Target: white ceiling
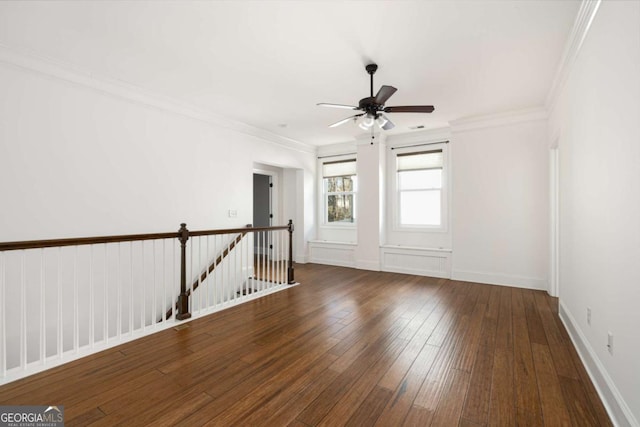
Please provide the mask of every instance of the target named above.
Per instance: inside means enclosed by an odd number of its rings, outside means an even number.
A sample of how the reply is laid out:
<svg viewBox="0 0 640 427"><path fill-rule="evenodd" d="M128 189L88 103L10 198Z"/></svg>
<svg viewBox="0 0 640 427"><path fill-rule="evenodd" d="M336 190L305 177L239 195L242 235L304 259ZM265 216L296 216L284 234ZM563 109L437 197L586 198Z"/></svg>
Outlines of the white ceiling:
<svg viewBox="0 0 640 427"><path fill-rule="evenodd" d="M385 84L399 88L386 105L435 104L434 114L389 114L397 126L390 134L410 132L409 126L441 127L455 119L543 106L580 4L576 1L482 1L233 1L110 1L0 2L0 43L8 47L47 57L102 76L136 85L149 92L156 93L298 141L316 145L350 141L364 132L352 123L333 129L326 126L349 115L350 111L317 107L318 102L354 104L369 94L369 78L363 67L371 61L379 64L374 90Z"/></svg>

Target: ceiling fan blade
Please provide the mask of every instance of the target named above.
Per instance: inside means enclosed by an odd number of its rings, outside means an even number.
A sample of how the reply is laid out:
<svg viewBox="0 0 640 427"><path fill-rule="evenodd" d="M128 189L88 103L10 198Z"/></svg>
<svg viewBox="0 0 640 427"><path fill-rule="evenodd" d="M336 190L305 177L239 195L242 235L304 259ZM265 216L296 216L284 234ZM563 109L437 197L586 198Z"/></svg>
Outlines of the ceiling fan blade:
<svg viewBox="0 0 640 427"><path fill-rule="evenodd" d="M400 112L411 113L430 113L434 111L434 107L429 105L427 106L394 106L386 107L382 110L387 113L396 113Z"/></svg>
<svg viewBox="0 0 640 427"><path fill-rule="evenodd" d="M344 119L330 125L328 126L331 127L336 127L341 125L351 120L361 116L365 114L363 112L362 114L358 114Z"/></svg>
<svg viewBox="0 0 640 427"><path fill-rule="evenodd" d="M318 103L317 106L329 107L334 108L346 109L353 110L357 110L360 108L359 107L347 105L338 104L326 103Z"/></svg>
<svg viewBox="0 0 640 427"><path fill-rule="evenodd" d="M386 121L384 125L380 127L384 130L390 130L394 128L395 126L395 125L388 117L383 114L380 114L381 117Z"/></svg>
<svg viewBox="0 0 640 427"><path fill-rule="evenodd" d="M379 105L383 105L397 90L396 88L391 86L383 85L379 90L375 97L375 103Z"/></svg>

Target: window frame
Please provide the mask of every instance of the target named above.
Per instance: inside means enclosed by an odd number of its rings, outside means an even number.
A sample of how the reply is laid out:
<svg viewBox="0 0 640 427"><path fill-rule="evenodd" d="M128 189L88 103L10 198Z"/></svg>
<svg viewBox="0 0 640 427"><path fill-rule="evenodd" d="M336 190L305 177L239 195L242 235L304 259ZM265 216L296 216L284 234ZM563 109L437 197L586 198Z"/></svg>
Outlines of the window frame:
<svg viewBox="0 0 640 427"><path fill-rule="evenodd" d="M353 154L349 155L331 156L331 159L319 159L318 163L319 177L319 191L321 203L320 209L322 217L321 227L325 228L348 229L355 229L357 225L357 159ZM351 161L355 162L356 168L356 173L353 175L344 175L344 177L356 177L353 191L331 192L326 191L325 179L323 171L324 164L343 162L347 162ZM328 222L328 201L331 195L353 195L353 222Z"/></svg>
<svg viewBox="0 0 640 427"><path fill-rule="evenodd" d="M444 233L448 232L449 214L449 178L450 174L448 144L446 143L434 143L436 144L424 143L431 145L425 146L401 147L394 147L392 159L390 167L391 183L391 188L393 189L392 204L392 214L393 218L392 227L392 231L403 232L427 232ZM401 224L401 194L405 191L438 191L435 189L405 190L401 191L399 187L399 173L397 165L398 159L398 155L408 155L421 153L429 151L438 151L441 150L443 155L440 195L440 225L417 225L419 224L405 225Z"/></svg>

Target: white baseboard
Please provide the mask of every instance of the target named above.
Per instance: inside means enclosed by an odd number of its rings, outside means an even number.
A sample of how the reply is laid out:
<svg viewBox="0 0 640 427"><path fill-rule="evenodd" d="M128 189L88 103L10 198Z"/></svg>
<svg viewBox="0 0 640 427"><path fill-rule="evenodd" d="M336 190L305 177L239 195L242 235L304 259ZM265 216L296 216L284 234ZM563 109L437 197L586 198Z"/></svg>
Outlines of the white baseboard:
<svg viewBox="0 0 640 427"><path fill-rule="evenodd" d="M565 326L576 349L608 413L611 418L614 425L621 426L640 427L640 425L621 395L608 373L587 339L580 329L574 317L561 300L559 306L559 316Z"/></svg>
<svg viewBox="0 0 640 427"><path fill-rule="evenodd" d="M306 264L308 261L308 257L304 254L296 254L294 258L294 262L297 263L302 264Z"/></svg>
<svg viewBox="0 0 640 427"><path fill-rule="evenodd" d="M413 269L405 267L384 267L382 271L396 273L420 276L440 278L448 279L450 278L447 273L443 273L439 271L433 270Z"/></svg>
<svg viewBox="0 0 640 427"><path fill-rule="evenodd" d="M310 259L310 263L326 265L337 266L343 267L356 268L354 263L349 261L343 261L334 259L324 258L317 258L315 257Z"/></svg>
<svg viewBox="0 0 640 427"><path fill-rule="evenodd" d="M488 284L510 286L514 287L545 291L549 288L546 279L528 277L513 275L509 275L494 273L453 270L450 279L455 280L472 282Z"/></svg>
<svg viewBox="0 0 640 427"><path fill-rule="evenodd" d="M367 260L356 260L355 264L355 268L363 270L377 271L381 271L380 267L380 263L379 261Z"/></svg>

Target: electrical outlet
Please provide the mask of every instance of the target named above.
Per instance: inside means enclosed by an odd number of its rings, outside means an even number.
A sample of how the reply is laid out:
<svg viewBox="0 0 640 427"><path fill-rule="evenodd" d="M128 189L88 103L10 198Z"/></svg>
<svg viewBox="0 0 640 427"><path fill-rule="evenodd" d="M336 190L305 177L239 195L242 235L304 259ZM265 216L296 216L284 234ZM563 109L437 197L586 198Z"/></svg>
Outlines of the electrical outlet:
<svg viewBox="0 0 640 427"><path fill-rule="evenodd" d="M612 332L608 332L608 342L607 346L609 353L613 355L613 336Z"/></svg>
<svg viewBox="0 0 640 427"><path fill-rule="evenodd" d="M228 212L228 216L231 218L236 218L237 216L237 210L233 209L230 209Z"/></svg>
<svg viewBox="0 0 640 427"><path fill-rule="evenodd" d="M590 327L591 323L591 308L589 307L587 307L587 323Z"/></svg>

